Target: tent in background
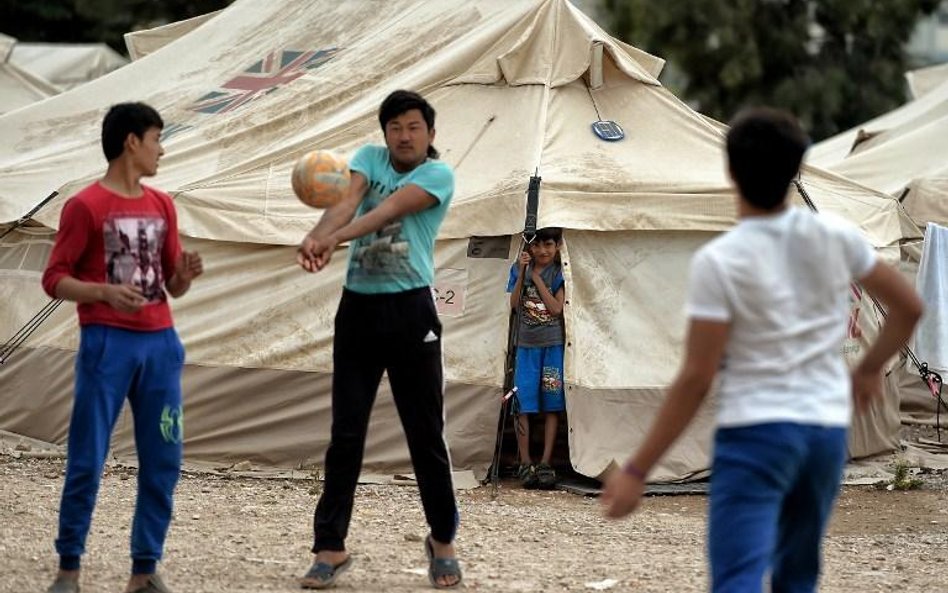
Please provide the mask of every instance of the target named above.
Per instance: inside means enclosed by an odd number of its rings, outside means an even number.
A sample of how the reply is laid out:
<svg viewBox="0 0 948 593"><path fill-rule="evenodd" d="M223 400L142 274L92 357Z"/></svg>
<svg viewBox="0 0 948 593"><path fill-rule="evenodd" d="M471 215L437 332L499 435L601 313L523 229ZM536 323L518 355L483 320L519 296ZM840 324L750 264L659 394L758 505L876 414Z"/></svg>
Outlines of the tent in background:
<svg viewBox="0 0 948 593"><path fill-rule="evenodd" d="M438 111L436 145L457 173L457 193L436 245L438 303L445 327L447 434L455 466L484 471L492 453L502 379L508 308L504 287L524 223L525 189L534 170L541 175L539 226L564 226L567 346L566 377L571 462L584 475L597 476L639 443L678 365L684 331L683 303L688 261L696 249L735 222L735 200L726 178L721 131L657 83L662 61L614 39L565 0L367 1L260 2L239 0L198 29L110 75L0 122L0 196L0 225L20 218L54 190L61 194L0 243L0 315L5 327L19 327L45 303L38 277L64 200L102 173L98 124L108 103L144 99L165 116L165 156L154 184L174 195L186 245L203 253L207 273L185 298L173 303L175 318L189 353L185 376L188 459L219 462L243 460L284 467L320 462L328 440L332 321L346 262L341 252L321 274L306 275L294 264L294 246L319 217L293 197L288 176L297 157L316 147L349 154L364 142L382 142L375 113L381 100L394 88L414 88L426 95ZM6 397L0 401L0 429L61 443L67 427L77 332L71 306L63 306L0 371ZM901 242L920 236L895 200L820 169L806 167L801 182L816 206L854 222L885 258L896 262ZM407 470L409 460L391 400L383 391L374 411L365 462L370 469ZM889 450L898 444L898 395L890 388L885 403L857 421L849 449L855 457ZM657 470L656 478L680 478L708 468L711 413L707 408ZM862 310L845 351L855 357L877 322L860 295L854 294L854 311ZM612 119L625 129L626 139L609 143L592 134L590 124ZM119 455L132 452L130 423L124 418L115 441Z"/></svg>
<svg viewBox="0 0 948 593"><path fill-rule="evenodd" d="M818 143L809 151L808 162L821 166L877 191L885 192L899 199L906 211L921 229L931 222L948 227L948 88L947 69L928 71L924 80L933 86L917 94L917 98L866 123ZM920 380L918 370L909 358L893 375L900 386L903 420L930 424L935 422L935 401L924 383ZM904 272L914 281L924 246L922 240L904 244L901 265ZM920 70L906 74L910 81L921 81ZM941 72L941 81L937 82L937 72ZM945 374L948 369L936 369Z"/></svg>
<svg viewBox="0 0 948 593"><path fill-rule="evenodd" d="M878 135L887 131L899 128L918 128L941 119L948 114L948 80L922 96L853 128L821 141L812 147L807 155L807 163L821 167L831 169L841 165L845 159L881 142L873 139ZM902 163L894 163L898 166L888 167L894 175L903 175ZM853 180L859 181L858 177Z"/></svg>
<svg viewBox="0 0 948 593"><path fill-rule="evenodd" d="M912 97L916 99L921 97L940 85L943 82L948 81L948 63L938 64L910 71L905 74L906 78Z"/></svg>
<svg viewBox="0 0 948 593"><path fill-rule="evenodd" d="M218 14L220 11L213 12L147 29L125 33L124 38L129 56L132 61L138 60L186 34L193 31Z"/></svg>
<svg viewBox="0 0 948 593"><path fill-rule="evenodd" d="M912 218L922 229L929 221L948 226L948 112L948 79L925 95L859 126L816 144L808 154L808 162L831 170L863 185L898 197Z"/></svg>
<svg viewBox="0 0 948 593"><path fill-rule="evenodd" d="M67 90L86 83L121 67L128 63L127 59L104 43L56 43L18 42L14 48L9 61L23 70L50 82L61 90Z"/></svg>
<svg viewBox="0 0 948 593"><path fill-rule="evenodd" d="M6 35L0 34L0 114L12 111L58 93L58 89L48 82L21 69L10 62L9 58L17 41L13 38Z"/></svg>

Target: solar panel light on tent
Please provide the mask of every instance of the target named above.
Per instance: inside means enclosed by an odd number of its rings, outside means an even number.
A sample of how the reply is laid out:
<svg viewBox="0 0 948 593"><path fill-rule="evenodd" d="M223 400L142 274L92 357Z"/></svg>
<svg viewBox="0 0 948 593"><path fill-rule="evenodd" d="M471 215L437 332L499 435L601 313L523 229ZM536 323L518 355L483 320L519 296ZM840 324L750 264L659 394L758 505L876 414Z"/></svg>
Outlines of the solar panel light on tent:
<svg viewBox="0 0 948 593"><path fill-rule="evenodd" d="M625 135L624 131L618 123L610 120L599 120L591 124L592 131L602 140L612 142L624 139Z"/></svg>
<svg viewBox="0 0 948 593"><path fill-rule="evenodd" d="M598 119L590 125L594 134L602 140L610 142L620 141L625 138L625 132L619 124L611 120L603 120L602 116L593 91L603 88L603 69L602 65L604 48L602 42L597 42L593 44L588 76L583 78L588 93Z"/></svg>

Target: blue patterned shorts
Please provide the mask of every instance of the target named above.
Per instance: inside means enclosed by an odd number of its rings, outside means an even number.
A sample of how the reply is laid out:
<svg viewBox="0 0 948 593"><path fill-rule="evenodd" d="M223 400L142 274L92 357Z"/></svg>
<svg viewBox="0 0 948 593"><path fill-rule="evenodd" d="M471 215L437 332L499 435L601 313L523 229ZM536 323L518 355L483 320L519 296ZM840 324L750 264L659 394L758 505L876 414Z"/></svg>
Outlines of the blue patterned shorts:
<svg viewBox="0 0 948 593"><path fill-rule="evenodd" d="M518 390L517 395L520 413L557 412L565 410L565 404L563 378L563 368L564 348L562 344L548 347L517 347L514 383Z"/></svg>

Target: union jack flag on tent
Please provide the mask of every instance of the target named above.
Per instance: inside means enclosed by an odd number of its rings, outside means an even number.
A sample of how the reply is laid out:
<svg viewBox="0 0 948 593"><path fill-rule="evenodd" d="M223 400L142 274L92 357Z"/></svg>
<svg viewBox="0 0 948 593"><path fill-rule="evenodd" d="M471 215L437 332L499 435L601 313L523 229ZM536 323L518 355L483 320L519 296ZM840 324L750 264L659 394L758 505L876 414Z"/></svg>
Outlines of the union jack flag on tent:
<svg viewBox="0 0 948 593"><path fill-rule="evenodd" d="M219 90L208 93L197 100L189 109L198 112L212 114L231 111L296 79L326 63L338 52L341 48L330 48L315 51L279 50L271 52L248 68L236 77L224 83Z"/></svg>

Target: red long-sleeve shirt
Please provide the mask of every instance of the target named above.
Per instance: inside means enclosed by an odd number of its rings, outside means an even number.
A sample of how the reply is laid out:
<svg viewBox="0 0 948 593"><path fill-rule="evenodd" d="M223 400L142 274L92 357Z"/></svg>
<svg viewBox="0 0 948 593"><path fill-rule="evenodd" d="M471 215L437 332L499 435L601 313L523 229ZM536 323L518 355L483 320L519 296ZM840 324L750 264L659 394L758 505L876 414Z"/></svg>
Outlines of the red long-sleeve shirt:
<svg viewBox="0 0 948 593"><path fill-rule="evenodd" d="M171 198L162 192L144 185L142 197L128 198L115 193L96 182L81 191L68 201L63 208L57 237L42 279L43 289L54 298L56 286L66 275L89 283L130 284L140 287L148 303L135 313L124 313L113 308L106 302L83 303L77 306L80 325L100 324L144 331L161 330L172 326L173 322L164 285L174 272L175 263L181 252L175 209Z"/></svg>

